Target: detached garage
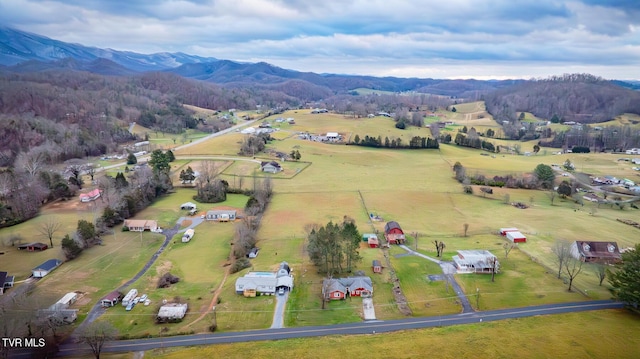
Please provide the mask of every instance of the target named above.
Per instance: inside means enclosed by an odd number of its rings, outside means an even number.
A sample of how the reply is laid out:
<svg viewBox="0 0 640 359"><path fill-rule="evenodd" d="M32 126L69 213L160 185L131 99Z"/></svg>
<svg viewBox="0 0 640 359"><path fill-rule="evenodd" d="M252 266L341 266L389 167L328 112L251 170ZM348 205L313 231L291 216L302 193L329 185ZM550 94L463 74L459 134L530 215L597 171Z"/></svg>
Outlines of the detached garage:
<svg viewBox="0 0 640 359"><path fill-rule="evenodd" d="M516 243L522 243L526 242L526 236L521 233L518 231L511 231L506 233L506 236L509 241Z"/></svg>

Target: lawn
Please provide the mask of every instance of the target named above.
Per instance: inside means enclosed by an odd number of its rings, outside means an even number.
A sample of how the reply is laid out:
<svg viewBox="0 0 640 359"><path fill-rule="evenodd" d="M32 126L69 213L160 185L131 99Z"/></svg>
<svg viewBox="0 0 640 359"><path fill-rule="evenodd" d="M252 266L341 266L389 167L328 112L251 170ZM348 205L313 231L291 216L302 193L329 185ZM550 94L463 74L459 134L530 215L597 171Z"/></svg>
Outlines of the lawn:
<svg viewBox="0 0 640 359"><path fill-rule="evenodd" d="M278 357L285 351L287 356L298 358L316 358L361 356L364 349L370 358L412 358L425 356L428 351L442 358L488 357L497 358L636 358L640 349L640 319L624 310L608 310L535 317L448 327L404 331L388 334L319 337L272 341L264 341L215 345L203 347L167 349L156 349L151 353L154 358L172 359L202 357Z"/></svg>

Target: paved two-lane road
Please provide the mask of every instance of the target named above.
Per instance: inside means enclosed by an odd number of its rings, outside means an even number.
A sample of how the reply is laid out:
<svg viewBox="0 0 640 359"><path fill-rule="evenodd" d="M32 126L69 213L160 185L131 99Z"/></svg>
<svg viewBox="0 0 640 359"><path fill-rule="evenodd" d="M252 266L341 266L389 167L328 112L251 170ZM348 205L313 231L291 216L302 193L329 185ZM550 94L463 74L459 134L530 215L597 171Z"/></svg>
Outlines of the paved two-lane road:
<svg viewBox="0 0 640 359"><path fill-rule="evenodd" d="M143 351L166 347L173 347L270 340L275 340L332 335L347 335L380 333L404 330L465 324L544 315L607 309L616 309L624 307L622 303L606 300L555 304L490 311L443 316L414 318L386 321L380 321L322 326L256 330L251 331L193 335L108 342L102 352L124 352ZM77 356L90 354L90 350L86 345L74 344L66 344L60 347L59 356Z"/></svg>

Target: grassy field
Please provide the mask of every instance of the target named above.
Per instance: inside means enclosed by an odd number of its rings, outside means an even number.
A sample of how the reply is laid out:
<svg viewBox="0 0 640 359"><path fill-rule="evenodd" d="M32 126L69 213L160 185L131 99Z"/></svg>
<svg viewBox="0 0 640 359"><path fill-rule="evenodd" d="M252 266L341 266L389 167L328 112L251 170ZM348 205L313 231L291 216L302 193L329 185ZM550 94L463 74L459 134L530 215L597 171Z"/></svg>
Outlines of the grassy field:
<svg viewBox="0 0 640 359"><path fill-rule="evenodd" d="M566 292L566 284L554 276L555 261L551 249L555 240L616 240L622 249L640 242L638 230L615 220L619 218L638 220L638 209L620 210L603 205L594 209L592 204L578 205L569 200L557 198L552 202L544 191L496 188L492 195L484 194L474 185L474 195L463 194L462 187L453 177L452 165L459 161L471 174L520 176L531 172L539 164L561 164L568 159L576 165L576 171L599 176L608 174L623 178L637 178L629 163L616 160L620 156L602 153L551 155L549 150L530 156L507 155L481 156L480 151L443 144L439 150L388 150L304 141L295 136L296 132L356 134L401 137L406 144L412 135L429 136L429 128L395 129L392 119L381 117L355 119L333 114L311 114L309 110L296 110L268 118L272 123L276 117L295 117L296 125L281 124L275 140L266 146L270 150L288 153L295 148L301 153L303 162L284 162L285 172L272 177L275 193L258 229L259 256L251 261L252 268L228 276L222 285L234 229L229 223L205 223L196 228L196 235L190 243L171 243L148 273L134 285L151 296L153 305L136 307L128 316L121 307L112 308L105 317L130 336L206 332L212 315L190 325L210 305L214 290L221 285L220 302L215 305L219 331L267 328L272 324L274 297L245 298L235 294L234 281L249 270L274 270L282 260L290 264L295 277L295 287L286 308L285 326L302 326L361 321L361 299L328 303L328 309L321 310L320 296L322 277L310 263L306 252L305 225L342 221L345 215L354 219L360 232L382 231L387 220L398 221L410 239L408 244L415 247L414 233L419 234L417 250L434 257L434 239L446 242L445 260L461 249L489 249L501 259L502 271L492 283L489 276L460 275L456 276L473 304L479 287L481 310L580 300L609 298L607 283L600 287L591 267L575 280L576 292ZM112 241L108 238L103 247L95 247L74 261L65 264L37 287L45 298L53 300L70 290L80 290L90 294L84 308L134 274L158 247L162 236L144 234L141 242L136 234L117 232ZM390 250L392 264L415 316L459 313L460 307L445 282L428 280L427 275L440 273L438 266L419 257L396 256L404 251L394 246ZM521 330L535 343L540 342L538 317L500 324L436 329L418 332L425 336L451 335L453 347L457 336L495 356L496 345L483 347L482 341L505 336L510 325L515 332ZM394 301L387 267L382 275L371 274L371 260L383 260L381 250L362 247L360 253L364 260L355 268L371 276L374 284L374 306L379 320L402 318ZM37 235L37 225L50 216L59 217L62 228L55 241L74 229L79 218L93 220L93 209L76 204L62 208L46 207L38 218L14 227L0 230L0 238L21 232L27 239ZM195 189L177 188L175 193L161 198L134 218L156 218L162 227L172 227L185 212L178 209L180 204L192 200ZM58 248L40 253L21 253L10 247L3 247L2 268L24 280L34 266L59 253ZM179 151L176 155L236 155L245 135L234 132ZM190 312L183 323L163 327L152 323L158 302L178 296L190 303ZM478 118L485 111L481 103L456 105L457 112L442 111L443 119L455 120L454 132L462 126L495 126L490 117ZM584 317L627 326L630 320L619 312L570 316L570 323L556 322L554 330L571 342L569 330L582 331ZM227 160L222 177L232 184L244 177L243 188L250 188L257 163ZM504 239L496 234L498 227L518 227L529 238L505 259L502 250ZM577 345L554 341L555 353L586 353L597 358L599 351L581 339ZM155 290L157 276L168 271L184 279L169 289ZM249 354L253 345L268 351L271 345L282 348L283 344L279 342L214 347L231 352L245 348ZM248 198L230 194L225 205L242 208ZM174 170L197 165L198 160L181 160L173 164ZM304 351L314 339L287 342ZM513 357L517 346L508 340L503 357ZM521 142L522 151L531 151L535 142ZM369 212L385 218L380 222L369 222ZM528 209L519 209L505 202L527 203ZM111 276L100 276L103 267L115 271ZM201 212L220 205L201 205ZM534 348L531 343L520 343L519 347ZM272 159L262 153L256 160ZM410 356L401 350L396 357ZM76 281L64 280L72 273ZM629 353L620 348L620 358ZM638 330L637 320L629 325ZM368 345L357 341L352 345Z"/></svg>
<svg viewBox="0 0 640 359"><path fill-rule="evenodd" d="M609 310L536 317L467 325L406 331L389 334L338 336L230 344L225 344L203 347L167 349L157 349L150 353L153 357L168 359L218 357L275 357L284 354L297 358L316 358L361 356L364 349L370 358L412 358L424 356L427 351L434 353L440 358L465 358L470 357L515 358L636 358L640 349L640 319L622 310ZM134 358L130 356L105 356L109 358Z"/></svg>

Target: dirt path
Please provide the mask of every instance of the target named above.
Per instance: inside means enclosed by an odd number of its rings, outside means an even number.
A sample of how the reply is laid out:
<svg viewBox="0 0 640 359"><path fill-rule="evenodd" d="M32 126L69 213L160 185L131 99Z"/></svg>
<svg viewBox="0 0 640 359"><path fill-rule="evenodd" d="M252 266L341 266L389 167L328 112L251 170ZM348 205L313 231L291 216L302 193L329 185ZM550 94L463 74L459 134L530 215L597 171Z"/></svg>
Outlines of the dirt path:
<svg viewBox="0 0 640 359"><path fill-rule="evenodd" d="M229 274L229 268L232 266L227 266L227 269L225 270L225 274L220 284L216 289L214 293L213 297L206 311L203 311L201 315L197 318L183 327L182 330L184 330L195 324L204 318L208 314L210 313L217 302L218 298L227 279Z"/></svg>

